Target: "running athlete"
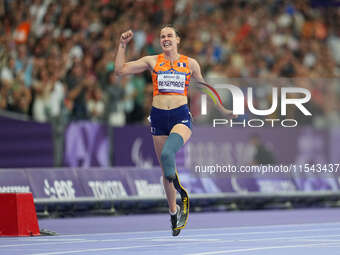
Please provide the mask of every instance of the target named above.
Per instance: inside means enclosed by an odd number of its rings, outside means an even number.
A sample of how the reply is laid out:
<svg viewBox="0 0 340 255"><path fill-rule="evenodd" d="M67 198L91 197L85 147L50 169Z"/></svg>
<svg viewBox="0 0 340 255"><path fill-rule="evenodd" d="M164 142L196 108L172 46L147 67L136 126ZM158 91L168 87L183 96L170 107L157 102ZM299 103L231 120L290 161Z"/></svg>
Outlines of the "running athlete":
<svg viewBox="0 0 340 255"><path fill-rule="evenodd" d="M195 59L182 55L178 53L178 45L181 41L175 28L171 26L164 26L160 32L160 44L163 52L161 54L152 56L146 56L131 62L126 62L125 57L126 45L133 37L133 32L130 30L121 34L118 50L115 61L115 70L118 75L126 75L139 73L148 70L152 74L153 90L153 102L150 116L151 122L151 131L153 138L155 152L162 168L163 182L171 217L172 235L177 236L186 224L189 212L189 199L186 191L179 183L175 161L175 156L178 151L188 140L192 133L191 128L192 124L188 106L188 100L187 95L190 78L193 77L198 81L204 83L199 64ZM176 204L176 190L180 193L182 202L181 206ZM220 107L225 114L232 115L231 111Z"/></svg>

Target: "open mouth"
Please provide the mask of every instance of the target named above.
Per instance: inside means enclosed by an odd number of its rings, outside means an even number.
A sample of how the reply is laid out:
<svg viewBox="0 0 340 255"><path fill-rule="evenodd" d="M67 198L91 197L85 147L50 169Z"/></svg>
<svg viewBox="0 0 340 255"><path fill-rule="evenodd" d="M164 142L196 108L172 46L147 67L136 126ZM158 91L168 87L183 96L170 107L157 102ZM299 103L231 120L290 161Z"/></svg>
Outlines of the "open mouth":
<svg viewBox="0 0 340 255"><path fill-rule="evenodd" d="M170 47L171 46L171 42L170 41L166 41L163 43L163 47L166 48Z"/></svg>

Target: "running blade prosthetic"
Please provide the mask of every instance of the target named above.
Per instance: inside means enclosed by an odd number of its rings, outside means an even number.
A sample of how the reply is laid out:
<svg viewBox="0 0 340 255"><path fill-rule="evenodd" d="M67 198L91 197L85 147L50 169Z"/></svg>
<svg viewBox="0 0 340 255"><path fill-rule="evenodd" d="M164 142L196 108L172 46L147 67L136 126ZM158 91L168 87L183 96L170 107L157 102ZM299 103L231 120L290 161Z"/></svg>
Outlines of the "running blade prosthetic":
<svg viewBox="0 0 340 255"><path fill-rule="evenodd" d="M179 230L185 227L186 224L189 216L189 199L187 191L183 188L179 181L177 173L176 172L176 177L173 182L175 189L180 193L181 199L181 213L177 223L177 228L176 226L175 230Z"/></svg>

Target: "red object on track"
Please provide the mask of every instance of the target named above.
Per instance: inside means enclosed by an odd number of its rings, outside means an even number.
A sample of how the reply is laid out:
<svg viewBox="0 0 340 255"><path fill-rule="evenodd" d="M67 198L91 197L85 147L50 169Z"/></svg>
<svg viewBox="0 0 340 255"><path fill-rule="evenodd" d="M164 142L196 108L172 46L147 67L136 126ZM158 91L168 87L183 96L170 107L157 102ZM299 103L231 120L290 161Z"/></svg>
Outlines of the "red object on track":
<svg viewBox="0 0 340 255"><path fill-rule="evenodd" d="M35 236L40 235L40 232L36 214L35 205L34 207L33 197L31 193L0 193L0 236Z"/></svg>

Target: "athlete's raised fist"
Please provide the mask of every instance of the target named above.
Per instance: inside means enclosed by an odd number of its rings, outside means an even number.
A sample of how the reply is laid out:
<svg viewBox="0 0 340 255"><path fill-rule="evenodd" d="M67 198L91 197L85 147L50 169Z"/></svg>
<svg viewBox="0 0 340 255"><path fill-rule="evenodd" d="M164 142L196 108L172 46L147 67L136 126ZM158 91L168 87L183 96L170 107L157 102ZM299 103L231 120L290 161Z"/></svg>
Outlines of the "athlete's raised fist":
<svg viewBox="0 0 340 255"><path fill-rule="evenodd" d="M120 40L121 43L126 44L133 38L133 32L130 30L127 31L123 33L122 34Z"/></svg>

